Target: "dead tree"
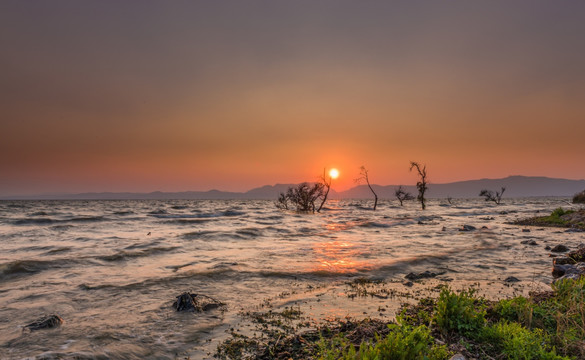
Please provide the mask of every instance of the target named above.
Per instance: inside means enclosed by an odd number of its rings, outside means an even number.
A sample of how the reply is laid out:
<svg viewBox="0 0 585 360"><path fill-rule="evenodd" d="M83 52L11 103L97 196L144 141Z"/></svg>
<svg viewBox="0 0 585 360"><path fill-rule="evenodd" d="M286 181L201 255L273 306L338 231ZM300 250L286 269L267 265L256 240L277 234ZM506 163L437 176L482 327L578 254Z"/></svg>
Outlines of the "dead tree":
<svg viewBox="0 0 585 360"><path fill-rule="evenodd" d="M320 179L320 183L325 191L323 196L322 201L317 211L318 212L320 212L324 205L327 199L331 187L332 179L330 175L329 179L329 182L327 182L325 168L324 171L323 175Z"/></svg>
<svg viewBox="0 0 585 360"><path fill-rule="evenodd" d="M402 186L398 186L400 187L397 189L395 189L395 195L398 200L399 200L400 204L400 206L403 206L403 202L405 201L414 200L414 196L408 192L404 190Z"/></svg>
<svg viewBox="0 0 585 360"><path fill-rule="evenodd" d="M363 180L365 181L370 190L373 194L375 198L375 201L374 205L373 210L376 210L378 200L378 196L377 195L373 189L370 184L368 174L368 170L364 167L366 166L361 166L360 169L360 175L357 179L353 180L357 183L359 183Z"/></svg>
<svg viewBox="0 0 585 360"><path fill-rule="evenodd" d="M417 198L417 199L421 204L422 210L425 210L426 206L426 202L425 193L428 188L427 183L426 177L427 179L426 165L420 166L420 164L416 162L411 162L410 171L414 168L416 168L418 173L420 177L420 181L417 182L416 186L419 192Z"/></svg>
<svg viewBox="0 0 585 360"><path fill-rule="evenodd" d="M300 212L315 212L316 209L315 202L319 199L324 197L324 186L320 183L316 183L312 185L308 183L302 183L294 187L289 187L286 193L281 193L276 203L277 208L284 210L289 209L289 202L296 207L296 210Z"/></svg>
<svg viewBox="0 0 585 360"><path fill-rule="evenodd" d="M498 191L494 192L490 190L484 189L480 192L479 196L481 196L485 197L485 201L492 201L496 204L499 205L501 202L502 196L506 189L505 187L501 187L501 191L499 193Z"/></svg>

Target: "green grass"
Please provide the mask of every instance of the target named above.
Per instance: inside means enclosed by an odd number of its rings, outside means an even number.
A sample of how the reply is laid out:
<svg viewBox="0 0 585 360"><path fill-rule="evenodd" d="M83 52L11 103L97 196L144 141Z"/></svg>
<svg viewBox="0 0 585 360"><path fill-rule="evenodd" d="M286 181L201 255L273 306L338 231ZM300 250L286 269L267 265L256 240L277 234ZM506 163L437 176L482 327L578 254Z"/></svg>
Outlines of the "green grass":
<svg viewBox="0 0 585 360"><path fill-rule="evenodd" d="M482 359L539 359L548 360L585 359L585 276L578 280L564 280L553 285L553 292L534 294L531 298L521 297L491 302L477 296L474 290L455 292L448 288L443 288L437 300L425 299L416 305L407 305L394 323L389 326L390 332L385 336L377 336L373 339L364 341L358 346L352 344L342 332L329 340L321 339L317 359L450 359L456 349L467 356Z"/></svg>
<svg viewBox="0 0 585 360"><path fill-rule="evenodd" d="M568 220L561 218L565 215L570 214L576 212L573 210L565 210L560 207L554 210L553 210L551 214L547 216L543 216L520 220L514 222L514 224L521 225L545 226L560 227L580 226L583 224L577 223L572 223Z"/></svg>
<svg viewBox="0 0 585 360"><path fill-rule="evenodd" d="M303 321L300 309L295 307L286 308L281 312L269 311L262 316L253 317L262 336L249 337L232 331L232 337L219 345L215 357L221 359L335 359L356 360L411 359L446 360L458 352L470 359L531 359L554 360L585 359L585 276L577 280L568 279L556 282L551 291L492 302L478 296L475 290L454 291L445 286L436 299L426 298L413 305L405 305L395 321L388 322L378 319L367 319L356 321L351 319L339 320L315 327L311 331L295 332L292 321ZM274 323L274 318L283 319Z"/></svg>
<svg viewBox="0 0 585 360"><path fill-rule="evenodd" d="M329 360L335 360L339 359L350 360L358 359L369 360L379 359L396 360L426 359L433 360L440 360L448 358L451 354L447 349L445 345L436 345L428 327L424 325L413 327L406 324L388 324L390 331L384 338L376 335L374 341L370 341L362 342L358 349L352 344L341 334L328 341L322 340L321 350L318 359Z"/></svg>

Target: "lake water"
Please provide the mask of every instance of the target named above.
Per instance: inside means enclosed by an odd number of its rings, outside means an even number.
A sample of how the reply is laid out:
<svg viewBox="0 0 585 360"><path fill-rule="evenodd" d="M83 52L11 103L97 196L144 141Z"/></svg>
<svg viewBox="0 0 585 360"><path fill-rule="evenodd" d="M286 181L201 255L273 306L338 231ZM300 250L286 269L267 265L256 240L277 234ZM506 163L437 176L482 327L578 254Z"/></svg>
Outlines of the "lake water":
<svg viewBox="0 0 585 360"><path fill-rule="evenodd" d="M551 282L551 260L544 246L562 243L574 248L585 241L585 235L552 228L532 228L526 233L523 227L505 224L512 220L547 213L560 206L571 208L566 199L555 198L507 199L497 207L479 199L465 200L456 199L452 205L443 200L432 200L424 212L413 201L401 207L394 201L381 201L376 212L370 209L371 201L331 201L321 214L300 214L280 211L269 201L0 201L0 359L36 358L174 359L178 353L200 359L213 345L210 340L219 338L240 319L240 311L258 306L266 299L281 295L284 301L292 288L322 288L359 277L399 282L409 273L430 270L460 281L501 284L506 277L514 276L523 282L545 286ZM203 314L177 313L171 306L175 297L185 291L204 294L226 303L226 309ZM60 328L30 332L23 330L23 326L47 314L58 314L66 321ZM477 227L477 231L463 232L458 229L465 224ZM331 305L331 311L343 314L343 310ZM538 245L522 244L533 239Z"/></svg>

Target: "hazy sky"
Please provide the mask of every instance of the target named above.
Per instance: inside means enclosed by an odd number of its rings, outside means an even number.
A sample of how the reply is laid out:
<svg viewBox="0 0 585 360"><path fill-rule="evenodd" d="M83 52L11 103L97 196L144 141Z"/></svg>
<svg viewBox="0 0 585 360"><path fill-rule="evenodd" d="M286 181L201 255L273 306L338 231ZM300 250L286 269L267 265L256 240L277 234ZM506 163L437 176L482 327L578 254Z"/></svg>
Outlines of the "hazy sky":
<svg viewBox="0 0 585 360"><path fill-rule="evenodd" d="M533 175L585 179L585 1L356 1L243 1L0 1L0 195L56 192L119 191L246 190L259 185L315 180L325 167L337 166L342 174L334 186L341 190L351 186L362 164L368 168L374 184L413 184L417 177L408 171L410 160L427 164L430 181L437 183L486 177L495 178L510 175Z"/></svg>

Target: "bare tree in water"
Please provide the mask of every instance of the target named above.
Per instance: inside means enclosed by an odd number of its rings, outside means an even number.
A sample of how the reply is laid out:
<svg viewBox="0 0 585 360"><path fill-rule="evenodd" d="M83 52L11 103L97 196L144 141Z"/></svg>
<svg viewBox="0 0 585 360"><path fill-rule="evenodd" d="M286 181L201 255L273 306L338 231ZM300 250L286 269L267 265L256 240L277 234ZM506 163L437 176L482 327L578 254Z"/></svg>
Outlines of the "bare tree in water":
<svg viewBox="0 0 585 360"><path fill-rule="evenodd" d="M502 187L500 192L497 191L495 192L485 189L480 192L479 196L481 196L485 197L485 201L492 201L496 204L499 205L501 202L502 196L506 189L505 187Z"/></svg>
<svg viewBox="0 0 585 360"><path fill-rule="evenodd" d="M373 194L375 198L375 202L374 205L373 210L376 210L378 200L378 196L377 195L373 189L370 184L368 174L368 170L364 167L366 166L361 166L360 169L360 175L357 179L353 180L357 183L360 183L361 181L365 181L370 190Z"/></svg>
<svg viewBox="0 0 585 360"><path fill-rule="evenodd" d="M316 208L315 203L319 198L323 198L324 194L324 186L320 183L316 183L312 185L308 183L302 183L294 187L289 187L286 193L281 193L276 203L277 208L284 210L289 209L289 202L296 207L296 210L300 212L315 212Z"/></svg>
<svg viewBox="0 0 585 360"><path fill-rule="evenodd" d="M426 165L421 166L418 162L411 162L410 171L414 168L416 168L420 178L420 181L417 182L416 186L419 192L417 199L421 204L423 211L426 207L425 201L426 203L425 193L428 188L427 185L427 178Z"/></svg>
<svg viewBox="0 0 585 360"><path fill-rule="evenodd" d="M400 185L398 189L395 189L395 195L398 200L399 200L400 204L400 206L403 206L403 203L404 201L413 200L415 199L413 195L408 192Z"/></svg>
<svg viewBox="0 0 585 360"><path fill-rule="evenodd" d="M320 183L322 184L324 190L325 189L326 189L323 196L322 201L317 211L318 212L320 212L324 205L327 199L331 187L332 179L330 175L329 180L329 182L327 182L325 168L324 171L323 175L320 179Z"/></svg>

